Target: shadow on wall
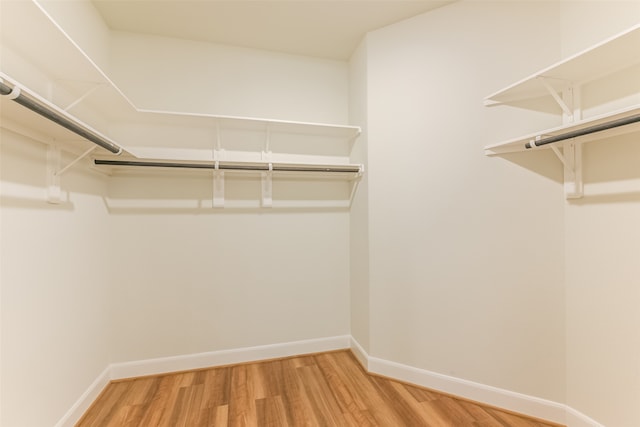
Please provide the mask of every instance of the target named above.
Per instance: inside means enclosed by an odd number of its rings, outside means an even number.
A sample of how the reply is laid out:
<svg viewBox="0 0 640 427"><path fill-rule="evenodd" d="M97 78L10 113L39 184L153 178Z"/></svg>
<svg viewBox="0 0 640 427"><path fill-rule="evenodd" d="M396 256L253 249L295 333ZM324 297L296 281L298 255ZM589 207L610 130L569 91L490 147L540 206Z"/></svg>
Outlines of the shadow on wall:
<svg viewBox="0 0 640 427"><path fill-rule="evenodd" d="M45 145L3 129L0 139L1 154L0 159L0 203L1 207L30 209L68 211L74 210L74 204L72 200L72 192L79 192L100 195L94 179L103 180L100 176L93 177L89 180L84 179L85 174L80 175L75 171L71 171L61 179L63 188L60 196L61 202L57 204L48 203L47 172L46 158L47 154ZM70 161L65 155L63 162Z"/></svg>
<svg viewBox="0 0 640 427"><path fill-rule="evenodd" d="M583 172L585 197L570 201L575 205L581 205L611 203L640 203L640 133L635 132L624 135L607 138L598 141L585 144L583 148Z"/></svg>
<svg viewBox="0 0 640 427"><path fill-rule="evenodd" d="M559 160L551 150L540 150L538 151L531 151L511 153L507 153L494 156L496 158L503 159L560 184L563 184L563 172L562 165Z"/></svg>
<svg viewBox="0 0 640 427"><path fill-rule="evenodd" d="M573 205L581 205L615 203L640 203L640 134L636 132L603 139L583 144L583 171L584 193L583 198L567 200ZM562 184L563 180L563 168L560 161L551 150L540 150L536 151L502 154L495 157L511 162L532 172Z"/></svg>
<svg viewBox="0 0 640 427"><path fill-rule="evenodd" d="M60 176L61 200L58 204L48 203L47 162L47 145L3 129L1 141L1 167L0 202L3 207L42 210L74 211L73 199L75 194L93 195L102 198L109 213L146 214L178 213L187 214L214 214L252 211L266 213L275 211L284 212L348 211L354 193L357 189L358 179L348 179L311 173L301 176L281 175L273 176L270 207L266 206L263 197L261 174L237 174L225 173L224 189L221 194L214 192L214 181L212 172L136 171L109 176L94 168L90 159L84 159ZM64 152L61 164L66 165L76 158ZM219 197L218 207L214 207L213 197Z"/></svg>
<svg viewBox="0 0 640 427"><path fill-rule="evenodd" d="M39 210L69 211L73 211L75 208L73 203L68 200L68 196L63 198L67 200L57 204L46 203L46 195L42 194L34 198L13 196L2 194L0 197L0 206L8 208L13 208Z"/></svg>
<svg viewBox="0 0 640 427"><path fill-rule="evenodd" d="M214 191L214 179L211 173L187 173L176 174L149 173L115 176L110 179L108 193L103 201L110 213L133 214L190 213L208 214L242 212L267 212L344 211L349 210L352 194L357 188L357 181L347 181L339 179L322 178L308 179L298 177L291 179L273 176L271 199L264 200L260 175L229 176L225 174L224 190L221 194Z"/></svg>

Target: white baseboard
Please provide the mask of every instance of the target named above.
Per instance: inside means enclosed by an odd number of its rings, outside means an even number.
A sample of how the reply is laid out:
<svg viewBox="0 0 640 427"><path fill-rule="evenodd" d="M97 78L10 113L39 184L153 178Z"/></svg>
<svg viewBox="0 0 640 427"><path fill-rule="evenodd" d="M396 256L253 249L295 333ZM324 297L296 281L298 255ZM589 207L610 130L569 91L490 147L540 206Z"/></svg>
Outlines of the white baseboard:
<svg viewBox="0 0 640 427"><path fill-rule="evenodd" d="M369 356L369 372L387 377L414 384L446 393L526 415L558 423L565 423L565 406L555 402L502 389L491 386L433 372Z"/></svg>
<svg viewBox="0 0 640 427"><path fill-rule="evenodd" d="M104 389L109 383L111 379L110 374L110 367L108 366L93 382L85 392L80 397L54 427L73 427L80 419L90 406L97 398Z"/></svg>
<svg viewBox="0 0 640 427"><path fill-rule="evenodd" d="M572 408L567 406L566 415L566 425L569 427L603 427L605 426L599 423L587 416Z"/></svg>
<svg viewBox="0 0 640 427"><path fill-rule="evenodd" d="M305 354L329 351L350 348L350 335L339 336L284 343L202 353L144 360L131 362L117 363L111 365L111 379L120 379L188 370L227 365L293 356Z"/></svg>
<svg viewBox="0 0 640 427"><path fill-rule="evenodd" d="M352 337L350 337L350 348L352 352L363 368L369 373L369 357L367 353L359 343L359 342Z"/></svg>
<svg viewBox="0 0 640 427"><path fill-rule="evenodd" d="M54 427L73 427L108 384L112 380L204 368L286 357L344 349L350 348L351 339L349 335L339 336L244 348L194 354L129 362L111 364L104 370L60 420Z"/></svg>
<svg viewBox="0 0 640 427"><path fill-rule="evenodd" d="M358 359L368 372L439 391L525 415L573 427L605 427L577 411L563 404L483 384L441 374L390 361L369 356L352 336L351 341L351 348Z"/></svg>
<svg viewBox="0 0 640 427"><path fill-rule="evenodd" d="M583 414L563 404L425 370L369 356L359 343L350 335L339 336L277 344L218 351L113 364L109 365L90 386L54 427L73 427L111 380L151 375L264 360L350 348L357 359L368 372L439 391L511 411L565 425L569 427L605 427Z"/></svg>

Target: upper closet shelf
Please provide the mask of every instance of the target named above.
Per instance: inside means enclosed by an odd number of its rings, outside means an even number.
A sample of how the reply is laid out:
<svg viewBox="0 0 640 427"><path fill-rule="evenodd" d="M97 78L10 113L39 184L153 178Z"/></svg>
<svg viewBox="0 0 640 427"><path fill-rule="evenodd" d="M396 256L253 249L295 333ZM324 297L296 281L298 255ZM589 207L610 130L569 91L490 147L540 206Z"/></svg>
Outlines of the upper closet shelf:
<svg viewBox="0 0 640 427"><path fill-rule="evenodd" d="M544 98L555 101L554 111L560 111L562 125L484 147L487 156L549 147L563 164L565 194L567 198L580 198L583 194L582 167L582 144L586 142L640 130L640 79L638 73L640 62L640 23L609 38L486 97L484 101L485 106L508 105L536 109L541 107L539 99ZM591 95L588 103L583 102L583 92ZM593 96L593 94L606 92L607 96Z"/></svg>
<svg viewBox="0 0 640 427"><path fill-rule="evenodd" d="M581 85L600 78L640 62L640 23L623 32L572 56L535 73L530 76L488 96L484 99L484 104L488 106L513 102L545 96L549 95L550 88L559 93L573 85Z"/></svg>
<svg viewBox="0 0 640 427"><path fill-rule="evenodd" d="M93 57L74 41L37 1L8 2L3 11L13 18L0 27L0 48L3 60L0 78L6 84L2 91L3 125L30 130L31 135L55 136L57 146L76 155L87 149L79 138L65 130L57 129L41 116L27 113L8 99L21 92L82 127L94 130L112 147L123 148L125 156L146 159L165 159L168 152L182 153L175 161L223 160L239 162L246 161L271 161L328 164L342 164L348 162L351 145L361 132L357 126L173 111L161 111L137 108L104 70L106 60L93 51ZM24 37L25 24L38 30L30 37ZM278 150L290 155L283 158L269 154Z"/></svg>

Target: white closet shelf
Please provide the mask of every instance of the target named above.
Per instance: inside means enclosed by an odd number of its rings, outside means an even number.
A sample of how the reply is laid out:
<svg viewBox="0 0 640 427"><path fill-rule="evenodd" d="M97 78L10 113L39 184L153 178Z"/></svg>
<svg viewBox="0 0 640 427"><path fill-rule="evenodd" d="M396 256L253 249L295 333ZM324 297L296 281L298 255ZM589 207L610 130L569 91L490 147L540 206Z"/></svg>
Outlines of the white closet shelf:
<svg viewBox="0 0 640 427"><path fill-rule="evenodd" d="M2 112L2 127L23 134L41 142L56 146L64 151L77 155L84 152L87 148L85 141L95 142L85 136L89 134L95 135L114 148L131 161L135 160L161 162L213 162L213 147L205 150L188 146L180 147L163 147L131 146L114 141L65 110L49 101L0 71L0 82L2 86L0 101ZM352 142L361 132L360 127L354 126L255 118L145 110L135 112L136 125L186 128L198 128L212 134L217 130L223 129L255 131L268 136L280 134L333 138L343 141ZM333 172L333 169L343 169L343 163L325 163L279 162L278 164L289 165L301 172L307 170L311 172ZM242 160L234 161L226 158L223 164L245 165L248 169L252 164L259 169L270 162L247 162ZM17 101L19 96L36 105L37 114ZM362 173L362 165L349 165L349 173L357 169ZM100 149L94 154L109 153L104 147L95 147ZM80 134L71 130L69 126L80 130ZM69 124L66 126L61 125L61 120ZM83 137L82 131L87 131Z"/></svg>
<svg viewBox="0 0 640 427"><path fill-rule="evenodd" d="M555 136L588 128L597 125L640 114L640 104L632 107L596 116L586 119L534 133L512 139L500 143L484 146L484 153L488 156L532 150L548 149L553 145L546 145L529 149L525 147L526 144L541 138ZM634 123L614 129L603 131L609 136L617 135L627 133L636 132L640 130L640 123ZM603 134L599 133L591 134L571 139L572 142L586 142L603 139Z"/></svg>
<svg viewBox="0 0 640 427"><path fill-rule="evenodd" d="M582 85L631 66L640 62L640 23L585 50L535 73L509 86L486 97L483 103L487 106L510 103L549 95L548 86L558 93L574 85Z"/></svg>
<svg viewBox="0 0 640 427"><path fill-rule="evenodd" d="M561 109L559 119L563 125L484 147L486 156L550 148L563 165L565 196L569 199L580 198L584 195L582 169L582 145L586 142L600 140L617 135L640 131L640 105L637 100L640 93L640 81L637 77L636 67L640 64L640 23L586 49L486 97L483 103L488 106L509 104L527 108L526 101L544 97L554 100ZM586 87L614 83L616 87L612 94L614 99L596 101L596 105L603 107L610 105L627 105L624 109L610 110L604 114L583 118L582 90Z"/></svg>
<svg viewBox="0 0 640 427"><path fill-rule="evenodd" d="M311 122L293 121L275 119L211 114L167 111L143 109L136 109L140 118L140 122L151 125L155 124L159 125L174 124L183 125L207 123L218 126L221 128L263 131L267 130L274 133L282 133L308 135L327 136L348 139L355 139L361 134L361 128L357 126Z"/></svg>
<svg viewBox="0 0 640 427"><path fill-rule="evenodd" d="M357 126L283 120L210 114L177 112L133 109L122 122L128 124L133 123L144 126L152 126L192 128L244 130L255 131L263 133L314 136L336 138L351 142L361 134L361 128ZM11 94L2 93L0 100L3 120L7 119L15 123L28 126L36 132L49 135L70 151L77 151L72 147L77 144L65 144L65 141L78 140L82 138L52 121L36 114L15 102ZM35 100L57 115L65 118L83 128L88 129L108 140L109 138L63 108L49 101L0 70L0 83L10 83L10 89L16 88L16 92ZM126 151L135 152L137 148L131 144L131 150L126 150L128 144L118 143ZM154 148L140 147L140 151ZM121 123L111 123L116 126Z"/></svg>
<svg viewBox="0 0 640 427"><path fill-rule="evenodd" d="M225 206L225 177L235 181L229 187L231 200L241 193L237 190L239 181L255 181L260 184L259 207L274 206L272 182L278 182L275 194L279 197L289 197L283 181L296 181L329 191L351 189L342 201L349 207L363 171L363 165L349 163L353 143L362 131L357 126L211 114L194 112L162 111L138 108L104 71L105 59L100 57L100 52L86 52L37 1L7 3L7 15L13 16L0 29L0 48L3 59L0 90L1 126L47 144L47 184L50 203L60 203L60 176L71 167L92 158L92 168L108 173L146 174L154 169L166 174L169 170L200 174L203 169L213 181L212 207ZM38 30L30 37L24 37L24 24ZM304 191L293 194L304 204ZM327 183L327 188L319 187L329 180L344 181ZM29 95L23 99L17 99L20 93ZM96 166L96 160L110 163ZM33 98L39 105L28 105ZM63 156L62 152L70 153L74 156ZM17 77L17 81L6 74Z"/></svg>

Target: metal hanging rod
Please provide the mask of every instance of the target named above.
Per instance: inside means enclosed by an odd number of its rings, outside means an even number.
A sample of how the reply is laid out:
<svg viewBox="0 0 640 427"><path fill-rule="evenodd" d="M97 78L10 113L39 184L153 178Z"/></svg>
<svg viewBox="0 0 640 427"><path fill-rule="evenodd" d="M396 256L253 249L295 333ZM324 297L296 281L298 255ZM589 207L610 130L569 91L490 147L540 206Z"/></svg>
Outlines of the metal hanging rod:
<svg viewBox="0 0 640 427"><path fill-rule="evenodd" d="M6 96L10 99L19 104L78 135L114 154L121 154L122 148L110 140L85 126L73 119L73 117L58 109L51 104L35 96L26 93L16 83L12 87L8 85L0 77L0 95Z"/></svg>
<svg viewBox="0 0 640 427"><path fill-rule="evenodd" d="M332 166L316 165L308 165L266 164L240 164L234 163L228 164L220 163L216 164L169 162L154 161L116 160L95 159L94 163L98 165L144 167L173 168L192 169L221 170L258 171L263 172L274 171L309 172L350 173L361 173L363 168L359 165Z"/></svg>
<svg viewBox="0 0 640 427"><path fill-rule="evenodd" d="M562 141L573 138L586 135L611 129L635 123L640 122L640 114L639 114L623 118L577 130L558 135L531 141L525 144L525 148L528 149Z"/></svg>

